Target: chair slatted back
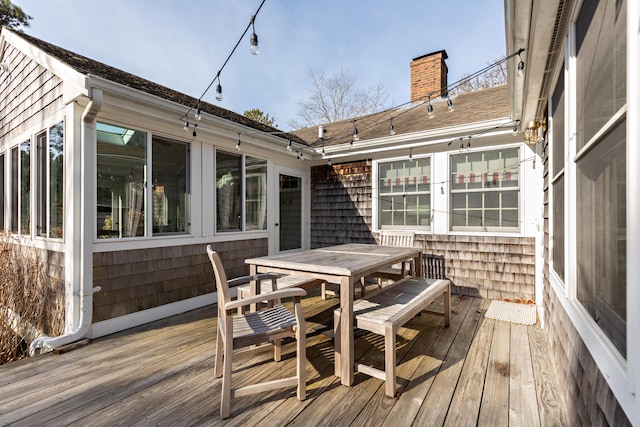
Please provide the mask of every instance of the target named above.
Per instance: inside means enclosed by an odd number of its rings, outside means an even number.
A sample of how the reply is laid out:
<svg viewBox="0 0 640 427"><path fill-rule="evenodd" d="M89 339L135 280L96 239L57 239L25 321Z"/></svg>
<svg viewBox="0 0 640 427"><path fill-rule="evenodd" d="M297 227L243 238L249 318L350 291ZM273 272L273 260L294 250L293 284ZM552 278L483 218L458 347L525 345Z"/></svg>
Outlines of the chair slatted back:
<svg viewBox="0 0 640 427"><path fill-rule="evenodd" d="M427 278L436 279L446 279L446 267L444 255L423 254L423 277Z"/></svg>
<svg viewBox="0 0 640 427"><path fill-rule="evenodd" d="M216 281L218 307L224 307L226 302L231 301L227 276L218 253L214 251L210 244L207 247L207 253L213 268Z"/></svg>
<svg viewBox="0 0 640 427"><path fill-rule="evenodd" d="M380 245L388 246L405 247L413 247L415 240L415 233L406 231L380 231L378 237L378 241Z"/></svg>

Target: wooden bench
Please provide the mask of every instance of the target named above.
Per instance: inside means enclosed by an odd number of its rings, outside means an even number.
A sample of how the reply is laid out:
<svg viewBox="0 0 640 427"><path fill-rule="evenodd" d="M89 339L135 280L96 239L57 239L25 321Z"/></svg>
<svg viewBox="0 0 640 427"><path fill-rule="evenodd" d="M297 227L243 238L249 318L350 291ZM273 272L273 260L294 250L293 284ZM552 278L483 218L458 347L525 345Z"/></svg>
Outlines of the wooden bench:
<svg viewBox="0 0 640 427"><path fill-rule="evenodd" d="M321 280L299 275L282 275L278 274L276 280L275 287L271 280L263 281L260 282L260 293L264 293L279 289L284 289L294 287L302 288L306 290L318 286L322 286L324 291L325 282ZM237 287L237 299L239 300L251 296L251 289L250 285L246 285ZM243 307L238 307L238 314Z"/></svg>
<svg viewBox="0 0 640 427"><path fill-rule="evenodd" d="M449 327L451 311L450 281L446 279L431 279L411 277L402 280L365 299L354 300L354 327L385 336L385 371L355 362L354 370L382 380L386 382L385 392L387 396L394 397L396 392L396 336L398 329L418 314L425 310L427 306L440 296L444 294L444 313L428 313L443 315L445 319L445 325ZM338 325L340 320L340 308L334 311L334 325ZM339 332L335 332L335 350L340 351Z"/></svg>

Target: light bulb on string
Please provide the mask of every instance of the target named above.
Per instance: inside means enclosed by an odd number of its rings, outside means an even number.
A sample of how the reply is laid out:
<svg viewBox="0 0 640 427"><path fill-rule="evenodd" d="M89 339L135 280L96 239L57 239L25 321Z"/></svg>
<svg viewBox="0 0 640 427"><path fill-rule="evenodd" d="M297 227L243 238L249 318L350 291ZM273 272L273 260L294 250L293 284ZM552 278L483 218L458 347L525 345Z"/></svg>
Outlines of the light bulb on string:
<svg viewBox="0 0 640 427"><path fill-rule="evenodd" d="M187 119L184 123L183 130L186 132L188 132L189 127L189 123Z"/></svg>
<svg viewBox="0 0 640 427"><path fill-rule="evenodd" d="M287 146L287 151L292 151L293 147L292 146L292 142L291 138L289 138Z"/></svg>
<svg viewBox="0 0 640 427"><path fill-rule="evenodd" d="M235 145L236 150L240 150L241 142L241 141L240 137L241 133L238 133L238 137L237 141L236 146Z"/></svg>
<svg viewBox="0 0 640 427"><path fill-rule="evenodd" d="M520 60L517 66L517 75L520 77L524 76L525 65L524 62L521 57L521 52L525 49L521 49L518 51L518 55L520 59Z"/></svg>
<svg viewBox="0 0 640 427"><path fill-rule="evenodd" d="M449 112L453 112L455 109L453 103L449 97L447 99L447 108Z"/></svg>
<svg viewBox="0 0 640 427"><path fill-rule="evenodd" d="M256 33L255 32L255 25L254 27L255 16L252 16L251 21L252 29L252 33L250 37L250 50L251 54L256 55L259 53L258 41L258 37Z"/></svg>
<svg viewBox="0 0 640 427"><path fill-rule="evenodd" d="M222 101L223 99L222 88L220 83L218 83L216 87L216 100L218 101Z"/></svg>
<svg viewBox="0 0 640 427"><path fill-rule="evenodd" d="M196 128L198 125L197 123L193 125L193 131L192 136L195 137L197 136Z"/></svg>
<svg viewBox="0 0 640 427"><path fill-rule="evenodd" d="M435 117L435 113L432 105L429 100L427 111L427 116L430 120L431 119Z"/></svg>
<svg viewBox="0 0 640 427"><path fill-rule="evenodd" d="M389 134L393 136L396 133L395 128L393 124L393 118L391 118L389 129Z"/></svg>
<svg viewBox="0 0 640 427"><path fill-rule="evenodd" d="M353 145L352 143L355 141L359 141L359 133L357 128L355 124L355 119L353 122L354 129L353 130L351 145Z"/></svg>
<svg viewBox="0 0 640 427"><path fill-rule="evenodd" d="M200 104L198 100L198 104L194 115L195 119L199 121L202 118Z"/></svg>

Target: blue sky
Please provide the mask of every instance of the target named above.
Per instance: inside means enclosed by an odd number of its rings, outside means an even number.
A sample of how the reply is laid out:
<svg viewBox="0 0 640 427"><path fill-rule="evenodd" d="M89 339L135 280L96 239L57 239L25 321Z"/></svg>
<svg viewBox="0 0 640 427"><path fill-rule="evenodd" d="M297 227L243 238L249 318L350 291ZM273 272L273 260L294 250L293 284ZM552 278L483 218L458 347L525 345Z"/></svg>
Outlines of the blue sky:
<svg viewBox="0 0 640 427"><path fill-rule="evenodd" d="M357 77L357 87L382 84L390 95L387 107L407 102L410 96L409 65L414 57L444 49L448 52L449 83L454 82L463 74L477 71L505 54L505 42L503 0L359 0L266 0L255 21L255 29L260 41L260 55L250 55L248 34L220 75L224 96L222 103L215 100L215 84L203 99L239 113L256 107L275 118L279 127L288 131L287 121L296 117L299 102L306 99L309 87L308 71L310 67L333 75L342 69ZM221 67L260 4L261 0L78 0L14 0L33 20L25 32L36 37L195 97L200 97Z"/></svg>

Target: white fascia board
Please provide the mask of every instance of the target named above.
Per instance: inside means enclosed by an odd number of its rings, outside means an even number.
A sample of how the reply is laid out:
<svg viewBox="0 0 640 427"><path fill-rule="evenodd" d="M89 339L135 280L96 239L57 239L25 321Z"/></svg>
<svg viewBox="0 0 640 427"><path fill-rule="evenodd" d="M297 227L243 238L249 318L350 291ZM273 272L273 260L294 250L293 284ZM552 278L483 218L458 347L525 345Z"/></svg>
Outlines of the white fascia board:
<svg viewBox="0 0 640 427"><path fill-rule="evenodd" d="M91 86L102 89L105 94L104 101L105 106L110 106L116 109L130 111L136 114L143 114L154 120L158 120L174 124L178 128L185 119L185 113L189 110L190 106L183 105L139 90L128 87L101 77L90 75ZM220 117L203 112L201 120L197 122L197 132L211 136L234 140L238 138L240 132L242 142L279 153L286 152L287 140L272 134L260 131ZM315 152L309 147L298 147L309 156ZM130 104L120 102L120 100L130 101ZM194 123L193 117L188 122Z"/></svg>
<svg viewBox="0 0 640 427"><path fill-rule="evenodd" d="M77 71L72 67L47 53L9 30L4 29L3 32L6 42L14 46L25 55L45 68L49 70L63 81L63 103L68 104L81 97L88 97L90 89L87 76Z"/></svg>
<svg viewBox="0 0 640 427"><path fill-rule="evenodd" d="M353 144L342 144L325 147L325 157L338 158L356 156L360 154L366 154L434 145L450 142L462 137L470 136L477 138L499 134L510 133L512 129L499 129L499 127L512 125L512 121L508 116L498 119L430 130L366 140L361 140ZM315 152L321 155L321 148L317 147ZM482 132L486 132L479 135L475 135ZM490 130L495 128L495 132Z"/></svg>

